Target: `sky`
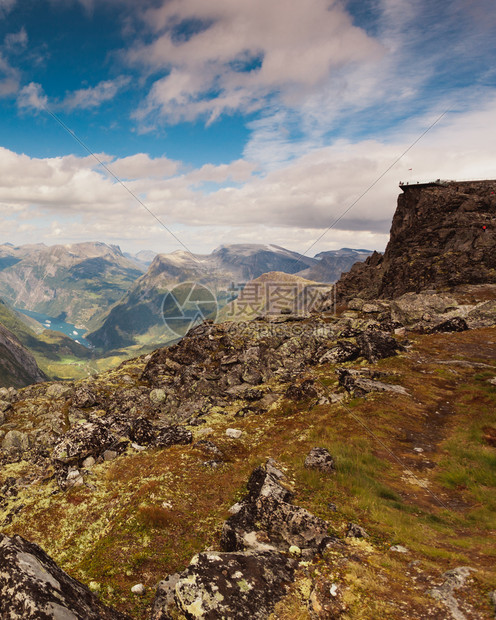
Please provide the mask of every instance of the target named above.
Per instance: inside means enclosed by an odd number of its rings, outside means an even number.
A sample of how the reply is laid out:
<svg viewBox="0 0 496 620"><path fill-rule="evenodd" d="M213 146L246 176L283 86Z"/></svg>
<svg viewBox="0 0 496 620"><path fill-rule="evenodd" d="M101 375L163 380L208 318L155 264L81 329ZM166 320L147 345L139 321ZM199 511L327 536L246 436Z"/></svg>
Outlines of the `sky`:
<svg viewBox="0 0 496 620"><path fill-rule="evenodd" d="M272 243L310 255L342 247L385 249L401 181L496 178L496 6L491 0L202 0L0 0L0 242L62 244L96 240L120 245L123 250L167 252L186 249L201 254L227 243Z"/></svg>

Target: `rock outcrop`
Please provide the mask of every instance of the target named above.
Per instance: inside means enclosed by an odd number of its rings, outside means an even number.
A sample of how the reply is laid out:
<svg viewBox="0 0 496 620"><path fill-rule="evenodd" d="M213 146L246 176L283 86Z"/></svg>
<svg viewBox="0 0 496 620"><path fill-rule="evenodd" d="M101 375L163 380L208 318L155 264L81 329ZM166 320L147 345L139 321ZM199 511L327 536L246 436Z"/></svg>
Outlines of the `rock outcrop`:
<svg viewBox="0 0 496 620"><path fill-rule="evenodd" d="M5 620L126 620L126 616L101 604L98 599L88 588L65 573L55 563L39 546L27 541L20 536L9 537L0 534L0 617Z"/></svg>
<svg viewBox="0 0 496 620"><path fill-rule="evenodd" d="M383 256L376 252L363 263L358 263L336 283L338 299L346 301L354 297L372 298L396 298L407 292L418 292L428 289L439 290L464 284L496 283L496 181L453 182L400 186L403 191L399 198L390 233L390 239Z"/></svg>
<svg viewBox="0 0 496 620"><path fill-rule="evenodd" d="M336 540L328 534L328 524L304 509L293 505L290 501L293 495L285 476L270 458L266 465L255 468L247 484L248 495L242 502L232 507L233 514L225 523L221 539L222 552L210 551L195 556L186 570L179 574L172 575L159 584L153 607L152 620L164 620L172 618L179 612L190 618L218 619L225 618L243 620L248 617L260 620L268 618L275 605L283 596L293 580L299 564L299 558L310 559Z"/></svg>

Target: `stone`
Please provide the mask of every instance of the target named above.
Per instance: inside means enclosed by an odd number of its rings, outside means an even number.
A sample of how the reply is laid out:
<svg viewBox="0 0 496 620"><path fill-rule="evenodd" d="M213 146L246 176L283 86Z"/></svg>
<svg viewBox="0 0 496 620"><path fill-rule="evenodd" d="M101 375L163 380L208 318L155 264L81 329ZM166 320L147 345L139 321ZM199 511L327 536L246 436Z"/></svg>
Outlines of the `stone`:
<svg viewBox="0 0 496 620"><path fill-rule="evenodd" d="M156 435L156 430L151 422L147 418L140 416L131 422L130 439L139 445L144 446L150 445L155 441Z"/></svg>
<svg viewBox="0 0 496 620"><path fill-rule="evenodd" d="M474 568L462 566L447 571L443 574L444 580L442 585L431 589L428 594L446 606L452 618L456 620L466 620L466 616L461 610L458 602L454 595L454 591L464 586L469 578L471 573L477 571Z"/></svg>
<svg viewBox="0 0 496 620"><path fill-rule="evenodd" d="M394 545L390 547L390 551L401 553L403 553L404 554L409 552L409 549L401 545Z"/></svg>
<svg viewBox="0 0 496 620"><path fill-rule="evenodd" d="M17 535L11 538L0 533L0 617L5 619L42 620L128 620L127 616L102 604L89 588L72 578L59 568L51 558L38 546Z"/></svg>
<svg viewBox="0 0 496 620"><path fill-rule="evenodd" d="M332 473L335 471L335 467L333 458L330 454L327 449L320 447L314 447L307 456L304 463L304 467L308 469L316 469L325 473Z"/></svg>
<svg viewBox="0 0 496 620"><path fill-rule="evenodd" d="M118 455L116 451L110 450L105 450L102 455L105 462L106 461L111 461L116 459Z"/></svg>
<svg viewBox="0 0 496 620"><path fill-rule="evenodd" d="M335 371L338 375L338 381L345 389L356 397L360 397L372 392L391 392L408 396L408 391L401 386L397 385L389 384L373 379L374 374L367 376L365 373L358 370L339 368Z"/></svg>
<svg viewBox="0 0 496 620"><path fill-rule="evenodd" d="M469 328L466 321L460 317L453 317L429 329L429 333L441 333L460 332L468 330Z"/></svg>
<svg viewBox="0 0 496 620"><path fill-rule="evenodd" d="M50 398L56 399L65 397L72 391L71 387L62 383L54 383L49 386L46 391L46 396Z"/></svg>
<svg viewBox="0 0 496 620"><path fill-rule="evenodd" d="M349 522L347 528L346 537L359 538L368 538L369 536L368 532L362 527L356 524Z"/></svg>
<svg viewBox="0 0 496 620"><path fill-rule="evenodd" d="M0 413L3 413L10 409L12 405L11 404L9 401L5 400L0 400Z"/></svg>
<svg viewBox="0 0 496 620"><path fill-rule="evenodd" d="M158 405L164 402L166 398L166 392L162 389L158 388L150 391L149 397L151 402L155 405Z"/></svg>
<svg viewBox="0 0 496 620"><path fill-rule="evenodd" d="M141 583L134 585L131 589L131 591L133 594L141 596L145 594L146 589L144 585Z"/></svg>
<svg viewBox="0 0 496 620"><path fill-rule="evenodd" d="M431 320L436 316L444 314L453 309L457 308L458 304L455 298L449 295L439 294L420 293L418 294L411 292L403 295L391 303L391 315L392 319L398 321L404 325L410 325L423 320Z"/></svg>
<svg viewBox="0 0 496 620"><path fill-rule="evenodd" d="M96 461L95 460L95 459L91 456L90 456L83 460L82 466L87 469L92 468Z"/></svg>
<svg viewBox="0 0 496 620"><path fill-rule="evenodd" d="M304 380L299 384L294 383L290 385L285 394L286 398L297 401L301 401L310 399L314 399L318 397L319 393L315 385L315 380L310 378Z"/></svg>
<svg viewBox="0 0 496 620"><path fill-rule="evenodd" d="M278 553L261 552L249 553L232 553L209 551L195 556L187 569L180 574L172 575L159 584L153 606L151 620L168 620L178 612L188 618L243 620L250 618L254 620L266 620L270 615L277 602L284 596L288 584L292 582L298 564L297 560Z"/></svg>
<svg viewBox="0 0 496 620"><path fill-rule="evenodd" d="M25 433L20 431L14 430L9 430L6 434L2 441L2 449L6 451L23 452L27 451L30 447L30 443L29 436Z"/></svg>
<svg viewBox="0 0 496 620"><path fill-rule="evenodd" d="M229 427L226 431L226 436L227 436L234 439L238 439L241 437L242 433L242 431L238 429L230 428Z"/></svg>
<svg viewBox="0 0 496 620"><path fill-rule="evenodd" d="M95 406L97 403L97 398L94 392L86 385L81 385L76 388L72 397L72 403L75 407L82 408L87 408Z"/></svg>
<svg viewBox="0 0 496 620"><path fill-rule="evenodd" d="M358 345L350 341L342 340L338 341L337 345L328 350L318 361L319 364L328 363L342 363L356 359L360 354L360 349Z"/></svg>
<svg viewBox="0 0 496 620"><path fill-rule="evenodd" d="M160 430L155 440L154 445L163 448L178 444L183 445L191 444L193 440L192 432L187 429L183 426L168 426Z"/></svg>
<svg viewBox="0 0 496 620"><path fill-rule="evenodd" d="M362 306L361 311L364 313L378 313L382 311L382 309L378 304L372 303L366 303Z"/></svg>
<svg viewBox="0 0 496 620"><path fill-rule="evenodd" d="M369 362L373 363L379 360L396 355L398 351L403 347L388 333L374 330L366 330L357 336L357 345L359 346L361 355L365 357Z"/></svg>

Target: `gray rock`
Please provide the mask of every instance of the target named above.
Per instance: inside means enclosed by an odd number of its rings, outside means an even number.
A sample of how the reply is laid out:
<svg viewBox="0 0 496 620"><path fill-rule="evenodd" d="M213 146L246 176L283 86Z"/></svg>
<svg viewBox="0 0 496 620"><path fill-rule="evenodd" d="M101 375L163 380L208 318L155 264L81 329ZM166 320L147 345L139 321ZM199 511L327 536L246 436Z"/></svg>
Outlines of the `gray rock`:
<svg viewBox="0 0 496 620"><path fill-rule="evenodd" d="M3 413L7 411L12 406L10 402L7 400L0 400L0 413Z"/></svg>
<svg viewBox="0 0 496 620"><path fill-rule="evenodd" d="M76 389L72 397L73 405L80 408L87 408L95 406L97 403L97 397L95 393L86 385L79 385Z"/></svg>
<svg viewBox="0 0 496 620"><path fill-rule="evenodd" d="M226 436L230 438L237 439L239 439L241 437L242 433L242 431L238 429L230 428L229 427L226 431Z"/></svg>
<svg viewBox="0 0 496 620"><path fill-rule="evenodd" d="M158 405L164 402L166 398L166 392L162 389L159 388L151 390L151 391L149 395L150 400L153 404Z"/></svg>
<svg viewBox="0 0 496 620"><path fill-rule="evenodd" d="M401 553L407 553L409 552L408 548L405 547L401 545L394 545L390 547L390 551Z"/></svg>
<svg viewBox="0 0 496 620"><path fill-rule="evenodd" d="M95 457L102 455L105 450L113 443L114 439L102 421L86 422L73 427L55 447L52 453L52 458L56 461L67 464L75 464L81 462L89 456Z"/></svg>
<svg viewBox="0 0 496 620"><path fill-rule="evenodd" d="M0 617L5 619L40 620L126 620L126 616L101 604L98 599L87 587L70 577L58 567L48 555L39 547L18 536L10 538L0 533Z"/></svg>
<svg viewBox="0 0 496 620"><path fill-rule="evenodd" d="M102 455L104 460L107 461L111 461L116 459L118 455L116 451L110 450L105 450Z"/></svg>
<svg viewBox="0 0 496 620"><path fill-rule="evenodd" d="M454 595L455 590L464 586L467 580L470 576L471 572L476 572L476 569L469 567L458 567L443 573L444 581L441 586L431 589L428 593L434 598L438 600L446 606L454 620L466 620L466 617L460 608L459 604Z"/></svg>
<svg viewBox="0 0 496 620"><path fill-rule="evenodd" d="M190 565L183 573L170 576L167 580L160 582L153 605L152 620L169 620L178 611L188 618L243 620L250 618L257 620L267 620L276 603L284 596L288 584L292 582L298 561L282 554L265 552L246 553L206 552L194 557Z"/></svg>
<svg viewBox="0 0 496 620"><path fill-rule="evenodd" d="M342 363L356 359L360 354L360 349L358 345L346 340L343 340L338 342L336 346L328 350L319 360L319 364L328 363Z"/></svg>
<svg viewBox="0 0 496 620"><path fill-rule="evenodd" d="M310 469L316 469L325 473L332 473L335 471L335 467L333 458L330 454L327 449L320 447L314 447L307 456L304 463L304 467Z"/></svg>
<svg viewBox="0 0 496 620"><path fill-rule="evenodd" d="M368 532L362 527L356 524L350 522L347 528L346 537L359 538L368 538L369 536Z"/></svg>
<svg viewBox="0 0 496 620"><path fill-rule="evenodd" d="M49 386L46 391L46 396L50 398L56 399L61 398L68 395L72 391L71 387L62 383L54 383Z"/></svg>
<svg viewBox="0 0 496 620"><path fill-rule="evenodd" d="M133 594L141 596L144 595L146 590L144 585L141 583L134 585L131 589L131 591Z"/></svg>
<svg viewBox="0 0 496 620"><path fill-rule="evenodd" d="M356 397L360 397L372 392L392 392L403 395L408 395L407 390L401 386L389 384L370 378L363 372L357 370L340 368L336 370L339 382L345 389Z"/></svg>
<svg viewBox="0 0 496 620"><path fill-rule="evenodd" d="M460 332L465 331L469 329L467 323L463 318L459 317L454 317L442 322L429 329L429 333L441 333Z"/></svg>
<svg viewBox="0 0 496 620"><path fill-rule="evenodd" d="M458 303L454 297L447 295L422 293L418 294L414 293L407 293L391 302L391 315L392 319L406 325L412 324L423 320L426 314L432 316L439 315L458 307Z"/></svg>
<svg viewBox="0 0 496 620"><path fill-rule="evenodd" d="M183 426L169 426L162 429L159 433L155 441L155 445L158 447L169 447L173 445L186 445L192 443L193 439L193 436L191 432Z"/></svg>
<svg viewBox="0 0 496 620"><path fill-rule="evenodd" d="M24 452L29 449L30 443L29 436L25 433L15 430L9 430L6 434L2 442L2 449L6 451Z"/></svg>
<svg viewBox="0 0 496 620"><path fill-rule="evenodd" d="M370 362L375 362L382 359L396 355L398 351L402 349L401 345L388 333L374 330L366 330L357 336L357 343L360 349L360 353Z"/></svg>

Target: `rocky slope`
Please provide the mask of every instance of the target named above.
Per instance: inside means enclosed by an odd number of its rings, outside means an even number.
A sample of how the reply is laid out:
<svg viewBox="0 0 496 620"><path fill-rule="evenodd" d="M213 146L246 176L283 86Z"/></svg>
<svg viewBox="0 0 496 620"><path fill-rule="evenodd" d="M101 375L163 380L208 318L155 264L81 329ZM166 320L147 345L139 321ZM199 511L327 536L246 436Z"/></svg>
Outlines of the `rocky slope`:
<svg viewBox="0 0 496 620"><path fill-rule="evenodd" d="M354 300L341 315L315 314L304 318L289 314L246 323L203 324L175 345L127 362L112 371L84 381L34 385L20 391L4 391L0 484L1 562L19 553L33 555L42 564L44 580L61 582L47 558L15 535L41 546L68 574L86 584L103 602L135 618L316 618L448 618L453 608L461 619L491 617L490 593L495 589L494 555L486 543L494 528L496 417L496 286L467 286L450 294L407 294L391 302ZM64 581L65 608L78 617L72 602L83 586ZM54 584L41 588L40 608L54 601ZM10 587L8 569L0 577L0 588ZM21 568L33 577L25 561ZM19 596L32 596L28 587Z"/></svg>
<svg viewBox="0 0 496 620"><path fill-rule="evenodd" d="M33 356L21 343L15 336L0 323L0 387L22 387L45 380L46 376L39 368Z"/></svg>
<svg viewBox="0 0 496 620"><path fill-rule="evenodd" d="M119 300L137 278L142 274L144 269L125 257L117 246L111 246L101 243L80 243L71 245L59 245L47 247L42 245L15 247L5 244L0 247L0 294L5 299L14 307L31 310L55 317L59 316L68 322L89 327L98 322L98 317Z"/></svg>
<svg viewBox="0 0 496 620"><path fill-rule="evenodd" d="M452 182L436 184L404 185L392 223L390 240L383 256L375 253L362 264L357 264L341 278L337 285L338 296L344 300L354 297L373 298L377 297L392 298L409 291L417 292L428 289L438 290L462 284L496 283L496 181Z"/></svg>
<svg viewBox="0 0 496 620"><path fill-rule="evenodd" d="M313 274L319 282L333 282L357 260L363 260L371 253L365 250L341 250L321 253L315 258L310 258L274 245L246 244L236 244L220 247L209 255L198 255L194 257L182 250L169 254L158 255L151 264L146 274L141 277L120 302L111 309L100 328L87 336L95 347L105 350L126 347L136 344L163 343L173 339L164 328L163 314L172 309L163 305L167 290L181 282L197 282L208 287L217 299L220 309L241 291L246 283L269 272L279 272L302 275L307 279Z"/></svg>

